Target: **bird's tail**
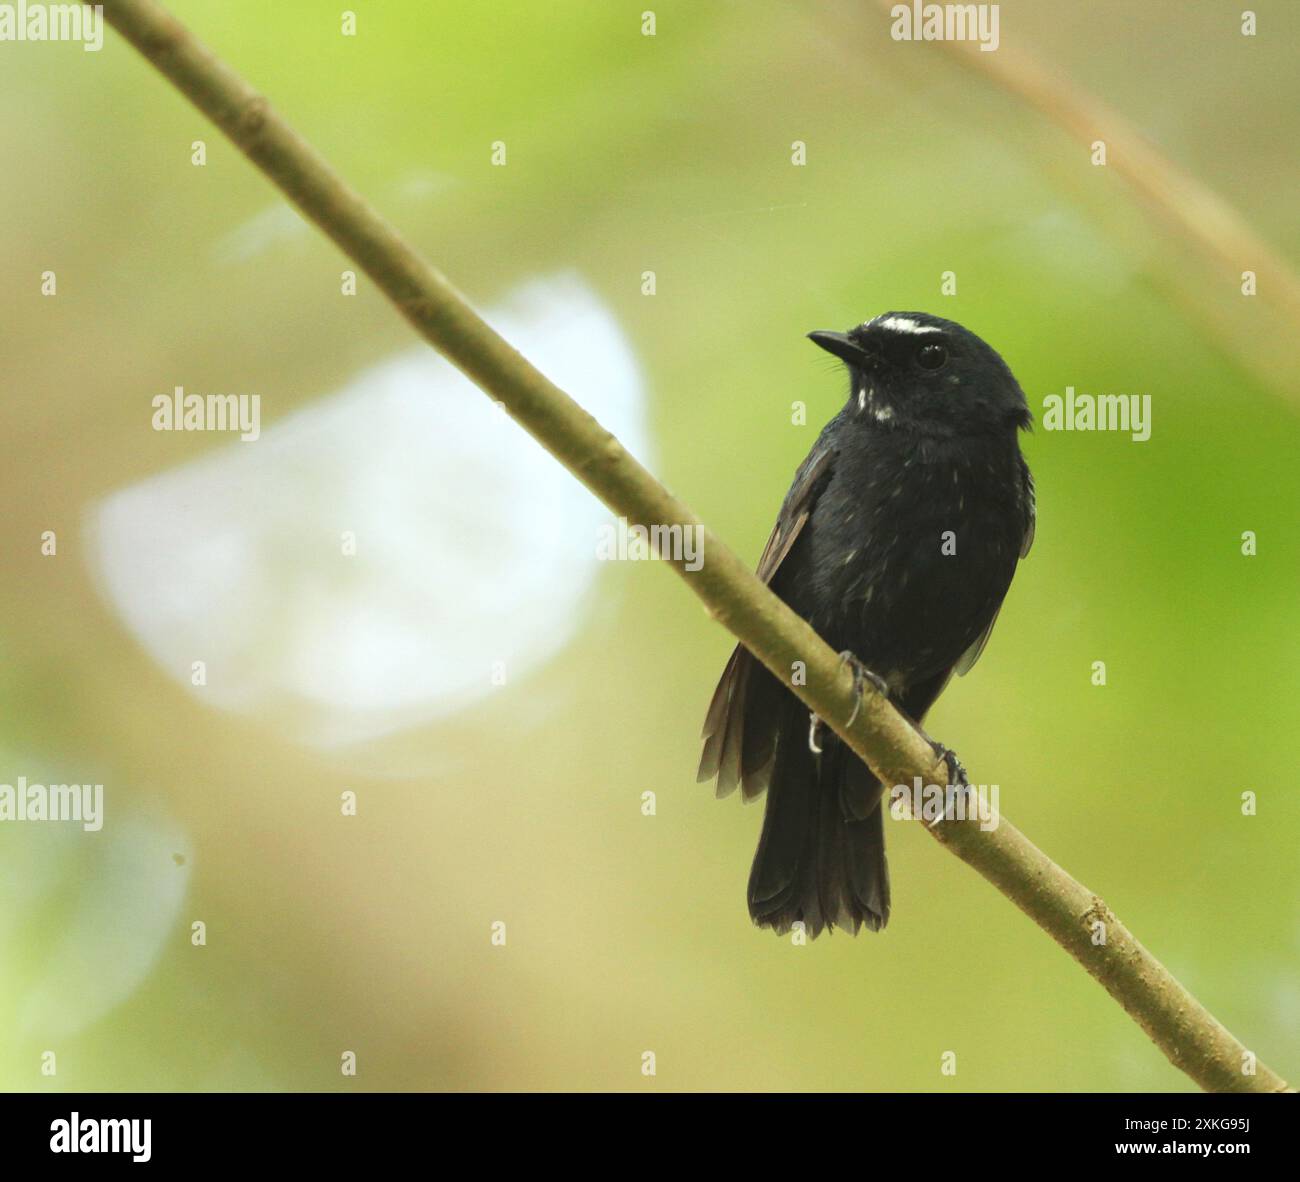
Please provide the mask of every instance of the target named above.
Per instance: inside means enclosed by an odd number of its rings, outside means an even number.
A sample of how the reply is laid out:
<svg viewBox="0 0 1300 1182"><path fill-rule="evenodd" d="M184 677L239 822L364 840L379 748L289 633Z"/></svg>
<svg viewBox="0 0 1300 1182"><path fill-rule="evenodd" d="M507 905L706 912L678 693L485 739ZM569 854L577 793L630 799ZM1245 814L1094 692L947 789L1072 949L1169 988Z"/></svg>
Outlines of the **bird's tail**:
<svg viewBox="0 0 1300 1182"><path fill-rule="evenodd" d="M814 753L796 729L785 727L780 736L767 797L762 833L750 876L748 892L749 909L754 922L783 934L802 921L809 938L832 925L855 934L862 925L873 931L885 927L890 913L890 893L885 851L881 784L860 760L831 734L823 730L823 753Z"/></svg>

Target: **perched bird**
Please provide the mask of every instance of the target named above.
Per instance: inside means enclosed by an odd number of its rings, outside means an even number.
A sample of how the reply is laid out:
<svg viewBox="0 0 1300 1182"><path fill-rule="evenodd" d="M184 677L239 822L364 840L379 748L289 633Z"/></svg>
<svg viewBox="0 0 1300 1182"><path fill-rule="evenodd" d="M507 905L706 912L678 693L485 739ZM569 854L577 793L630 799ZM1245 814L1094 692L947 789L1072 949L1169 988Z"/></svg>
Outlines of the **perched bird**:
<svg viewBox="0 0 1300 1182"><path fill-rule="evenodd" d="M983 650L1020 558L1028 553L1036 528L1033 478L1019 449L1018 432L1033 425L1025 396L1001 356L981 339L952 321L917 312L889 312L844 333L813 331L809 338L845 363L850 381L848 401L822 432L795 476L758 565L758 576L917 725L953 675L967 672ZM791 691L739 645L726 665L707 712L699 780L716 778L719 798L739 785L746 801L767 790L766 815L748 886L749 911L755 923L784 933L801 920L812 937L826 927L881 929L890 914L881 785L865 765L828 730L822 731Z"/></svg>

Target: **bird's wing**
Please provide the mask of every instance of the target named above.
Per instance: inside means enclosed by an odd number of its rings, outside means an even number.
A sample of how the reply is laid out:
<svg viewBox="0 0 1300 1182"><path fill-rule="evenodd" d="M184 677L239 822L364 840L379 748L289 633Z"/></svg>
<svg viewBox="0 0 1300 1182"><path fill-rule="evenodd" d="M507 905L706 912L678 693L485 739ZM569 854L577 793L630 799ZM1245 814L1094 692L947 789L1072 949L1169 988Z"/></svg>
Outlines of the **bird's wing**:
<svg viewBox="0 0 1300 1182"><path fill-rule="evenodd" d="M779 703L779 684L767 675L747 650L738 645L730 656L708 708L702 734L704 745L697 777L702 782L717 776L717 796L726 796L739 784L746 799L752 799L764 790L770 777L776 730L776 708ZM832 471L836 449L819 441L800 467L759 560L756 574L769 585L800 535Z"/></svg>
<svg viewBox="0 0 1300 1182"><path fill-rule="evenodd" d="M1001 604L999 604L988 624L976 640L961 656L953 668L956 675L963 676L971 670L984 651L1000 612ZM1028 497L1028 524L1022 542L1019 557L1022 561L1027 556L1033 544L1036 527L1036 509L1031 482Z"/></svg>
<svg viewBox="0 0 1300 1182"><path fill-rule="evenodd" d="M756 573L766 584L770 582L804 527L829 476L836 452L827 444L814 449L800 467L759 560Z"/></svg>

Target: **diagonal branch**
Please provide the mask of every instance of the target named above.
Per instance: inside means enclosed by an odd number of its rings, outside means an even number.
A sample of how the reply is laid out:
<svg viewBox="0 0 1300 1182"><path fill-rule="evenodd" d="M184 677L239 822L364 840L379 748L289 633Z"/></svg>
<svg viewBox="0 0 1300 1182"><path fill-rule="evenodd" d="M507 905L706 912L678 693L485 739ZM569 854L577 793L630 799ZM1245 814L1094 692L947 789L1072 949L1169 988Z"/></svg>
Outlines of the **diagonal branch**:
<svg viewBox="0 0 1300 1182"><path fill-rule="evenodd" d="M622 448L618 440L485 323L442 274L420 257L248 84L216 58L153 0L102 0L107 20L206 115L376 283L422 336L506 409L607 506L633 522L700 526L695 515ZM1067 950L1124 1007L1175 1065L1208 1091L1282 1091L1287 1083L1255 1058L1134 938L1097 897L1063 871L1006 820L988 833L973 819L944 821L928 831L998 888ZM801 699L833 728L885 784L947 783L947 768L911 725L877 692L867 689L857 710L852 675L807 623L775 596L723 543L705 529L703 568L690 573L681 561L671 563L711 614L787 685L796 661L807 667L806 685L791 687ZM1093 943L1099 929L1105 932L1105 943Z"/></svg>
<svg viewBox="0 0 1300 1182"><path fill-rule="evenodd" d="M1285 396L1295 395L1293 336L1300 323L1300 278L1285 258L1256 230L1233 204L1173 158L1114 107L1069 78L1055 63L1048 65L1022 45L1001 44L996 52L983 52L975 41L948 39L932 42L936 48L1052 121L1083 146L1102 138L1108 145L1110 169L1123 178L1179 244L1190 244L1212 265L1214 278L1210 291L1189 292L1187 281L1170 283L1171 297L1206 321L1206 325L1244 364ZM1231 325L1223 319L1224 299L1241 302L1238 285L1246 269L1257 273L1261 283L1260 309L1273 323L1262 328L1255 316ZM883 11L892 12L892 0L876 0Z"/></svg>

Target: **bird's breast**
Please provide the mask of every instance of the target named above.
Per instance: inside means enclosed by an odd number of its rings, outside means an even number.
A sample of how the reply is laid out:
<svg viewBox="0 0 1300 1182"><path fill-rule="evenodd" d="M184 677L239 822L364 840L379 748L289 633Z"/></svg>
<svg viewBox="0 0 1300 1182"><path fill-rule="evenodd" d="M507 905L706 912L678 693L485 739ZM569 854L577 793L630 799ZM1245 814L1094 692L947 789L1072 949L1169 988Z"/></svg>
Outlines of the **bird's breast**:
<svg viewBox="0 0 1300 1182"><path fill-rule="evenodd" d="M919 672L950 666L984 629L1006 593L1018 559L1025 523L1014 480L1014 467L989 457L955 455L946 462L926 462L904 455L887 462L848 467L825 491L812 524L813 568L822 582L815 599L823 608L828 641L853 650L885 676L905 680Z"/></svg>

